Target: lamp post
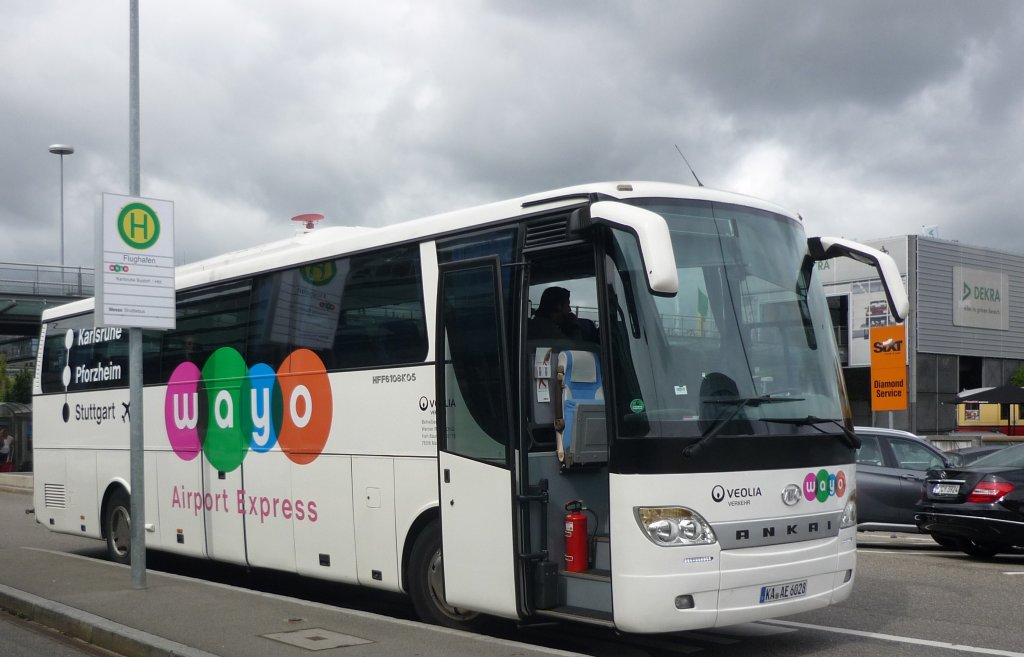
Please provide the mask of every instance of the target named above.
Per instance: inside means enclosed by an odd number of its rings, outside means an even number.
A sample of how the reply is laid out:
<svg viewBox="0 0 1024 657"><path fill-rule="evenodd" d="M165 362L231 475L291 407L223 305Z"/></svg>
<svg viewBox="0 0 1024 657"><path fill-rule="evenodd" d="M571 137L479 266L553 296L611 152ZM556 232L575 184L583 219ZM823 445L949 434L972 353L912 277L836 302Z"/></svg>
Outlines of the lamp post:
<svg viewBox="0 0 1024 657"><path fill-rule="evenodd" d="M74 153L74 147L66 144L54 144L49 147L49 153L60 155L60 254L60 262L62 269L65 263L64 252L64 194L63 171L63 157ZM63 269L62 271L62 281L63 279Z"/></svg>

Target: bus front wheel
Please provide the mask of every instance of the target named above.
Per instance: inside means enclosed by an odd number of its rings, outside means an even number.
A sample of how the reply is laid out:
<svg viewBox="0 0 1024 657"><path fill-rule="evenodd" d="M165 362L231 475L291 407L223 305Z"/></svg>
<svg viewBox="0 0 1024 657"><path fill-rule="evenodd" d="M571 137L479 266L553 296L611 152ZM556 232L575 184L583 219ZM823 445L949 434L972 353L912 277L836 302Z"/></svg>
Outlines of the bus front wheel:
<svg viewBox="0 0 1024 657"><path fill-rule="evenodd" d="M113 492L108 501L104 514L103 527L106 540L108 558L112 561L123 564L129 564L131 556L131 530L130 497L122 488Z"/></svg>
<svg viewBox="0 0 1024 657"><path fill-rule="evenodd" d="M408 590L417 614L423 621L452 628L471 631L479 628L482 622L480 613L459 608L449 604L445 599L443 563L441 549L441 530L439 522L434 521L424 528L413 545L410 556L408 579Z"/></svg>

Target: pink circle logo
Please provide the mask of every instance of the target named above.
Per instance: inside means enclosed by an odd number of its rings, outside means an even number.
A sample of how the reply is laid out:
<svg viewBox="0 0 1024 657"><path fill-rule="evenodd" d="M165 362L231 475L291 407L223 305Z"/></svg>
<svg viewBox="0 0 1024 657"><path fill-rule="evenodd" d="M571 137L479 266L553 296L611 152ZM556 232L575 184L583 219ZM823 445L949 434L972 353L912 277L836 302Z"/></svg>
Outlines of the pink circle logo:
<svg viewBox="0 0 1024 657"><path fill-rule="evenodd" d="M817 496L817 478L816 474L812 472L807 474L804 480L803 491L805 499L812 502Z"/></svg>
<svg viewBox="0 0 1024 657"><path fill-rule="evenodd" d="M190 362L183 362L175 368L169 380L165 400L165 423L170 444L173 450L182 460L189 461L195 458L202 449L198 428L200 409L198 394L201 374L197 365Z"/></svg>

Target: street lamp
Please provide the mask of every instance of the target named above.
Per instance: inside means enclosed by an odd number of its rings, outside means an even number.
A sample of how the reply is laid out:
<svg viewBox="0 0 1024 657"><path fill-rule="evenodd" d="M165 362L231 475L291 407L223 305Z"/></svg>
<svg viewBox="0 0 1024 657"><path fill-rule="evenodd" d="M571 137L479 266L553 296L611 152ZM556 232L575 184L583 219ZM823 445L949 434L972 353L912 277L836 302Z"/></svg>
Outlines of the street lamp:
<svg viewBox="0 0 1024 657"><path fill-rule="evenodd" d="M69 155L74 153L74 147L66 144L54 144L49 147L49 153L60 155L60 199L61 203L60 222L60 262L62 269L65 263L64 254L64 194L63 171L63 159L65 155Z"/></svg>

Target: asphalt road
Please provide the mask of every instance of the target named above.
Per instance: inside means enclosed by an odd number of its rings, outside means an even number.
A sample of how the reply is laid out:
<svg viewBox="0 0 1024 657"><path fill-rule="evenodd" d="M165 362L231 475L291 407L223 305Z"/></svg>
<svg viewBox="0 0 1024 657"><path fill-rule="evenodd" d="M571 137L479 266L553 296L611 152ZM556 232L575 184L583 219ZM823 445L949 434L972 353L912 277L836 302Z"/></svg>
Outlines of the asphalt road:
<svg viewBox="0 0 1024 657"><path fill-rule="evenodd" d="M604 657L695 655L742 657L876 656L935 657L970 655L999 655L1005 657L1024 657L1024 634L1020 618L1024 594L1024 555L1001 556L989 561L977 561L957 552L944 550L924 536L873 534L861 534L856 585L850 600L827 609L780 619L719 629L651 636L630 636L582 625L552 624L524 627L498 621L491 630L495 636L563 650ZM414 618L407 598L270 572L255 572L149 552L147 557L149 568L404 618ZM0 492L0 547L30 546L102 558L104 546L98 541L54 534L39 526L23 511L32 504L30 496ZM18 655L65 654L53 651Z"/></svg>

